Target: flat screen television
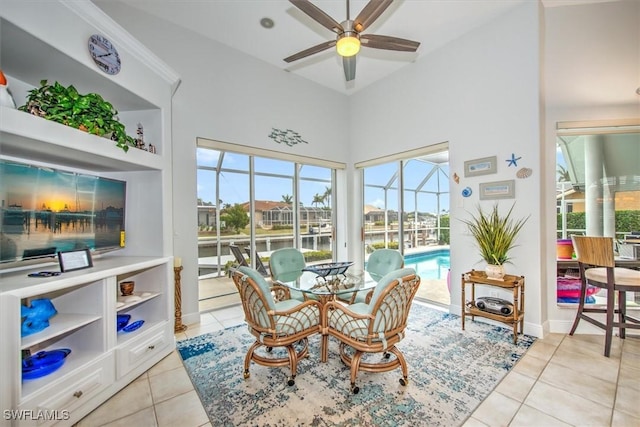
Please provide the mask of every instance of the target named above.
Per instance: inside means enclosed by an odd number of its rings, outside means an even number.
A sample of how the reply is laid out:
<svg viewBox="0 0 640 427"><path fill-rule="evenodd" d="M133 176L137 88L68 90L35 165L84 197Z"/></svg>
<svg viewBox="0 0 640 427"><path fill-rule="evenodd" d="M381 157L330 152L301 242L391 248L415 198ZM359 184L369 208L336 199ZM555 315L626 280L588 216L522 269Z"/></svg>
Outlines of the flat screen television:
<svg viewBox="0 0 640 427"><path fill-rule="evenodd" d="M100 252L121 248L120 232L125 230L126 181L118 180L28 164L0 158L0 263L4 263L55 256L57 252L84 249Z"/></svg>

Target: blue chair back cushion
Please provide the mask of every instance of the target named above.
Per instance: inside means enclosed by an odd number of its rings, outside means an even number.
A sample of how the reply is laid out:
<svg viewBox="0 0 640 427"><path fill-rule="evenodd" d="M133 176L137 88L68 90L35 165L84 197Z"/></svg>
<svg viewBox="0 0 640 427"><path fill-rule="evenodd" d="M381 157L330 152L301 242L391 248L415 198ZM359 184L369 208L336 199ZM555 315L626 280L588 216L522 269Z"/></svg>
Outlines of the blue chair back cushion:
<svg viewBox="0 0 640 427"><path fill-rule="evenodd" d="M289 281L297 279L302 271L306 264L303 254L298 249L292 248L285 248L274 251L271 255L269 262L272 276L274 280Z"/></svg>
<svg viewBox="0 0 640 427"><path fill-rule="evenodd" d="M396 250L383 248L376 250L370 255L366 265L366 270L375 281L379 281L383 277L390 272L402 268L404 264L404 259L402 254Z"/></svg>

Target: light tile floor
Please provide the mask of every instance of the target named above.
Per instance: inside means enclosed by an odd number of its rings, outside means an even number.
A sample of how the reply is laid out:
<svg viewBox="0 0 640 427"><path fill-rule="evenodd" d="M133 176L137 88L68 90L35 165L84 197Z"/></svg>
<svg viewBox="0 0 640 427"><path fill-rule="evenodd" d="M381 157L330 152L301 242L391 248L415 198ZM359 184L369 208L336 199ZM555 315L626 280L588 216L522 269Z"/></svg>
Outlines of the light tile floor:
<svg viewBox="0 0 640 427"><path fill-rule="evenodd" d="M464 424L464 427L489 426L640 426L640 339L629 336L626 340L614 339L611 358L602 356L604 337L599 335L575 335L551 334L543 339L537 340L526 354ZM212 426L184 369L178 354L174 352L122 390L82 420L78 427L117 426L132 426L187 427ZM203 313L199 324L191 325L185 332L176 335L177 340L183 339L233 326L245 322L240 305Z"/></svg>

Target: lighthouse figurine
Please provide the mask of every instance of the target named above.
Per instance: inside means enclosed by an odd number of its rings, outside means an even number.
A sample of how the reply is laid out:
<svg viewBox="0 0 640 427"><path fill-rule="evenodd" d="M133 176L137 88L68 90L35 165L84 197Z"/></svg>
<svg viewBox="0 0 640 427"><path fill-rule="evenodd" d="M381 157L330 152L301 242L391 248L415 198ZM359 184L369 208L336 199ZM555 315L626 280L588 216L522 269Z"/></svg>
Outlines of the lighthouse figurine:
<svg viewBox="0 0 640 427"><path fill-rule="evenodd" d="M0 105L6 107L15 109L16 107L12 94L9 90L6 78L1 69L0 72Z"/></svg>

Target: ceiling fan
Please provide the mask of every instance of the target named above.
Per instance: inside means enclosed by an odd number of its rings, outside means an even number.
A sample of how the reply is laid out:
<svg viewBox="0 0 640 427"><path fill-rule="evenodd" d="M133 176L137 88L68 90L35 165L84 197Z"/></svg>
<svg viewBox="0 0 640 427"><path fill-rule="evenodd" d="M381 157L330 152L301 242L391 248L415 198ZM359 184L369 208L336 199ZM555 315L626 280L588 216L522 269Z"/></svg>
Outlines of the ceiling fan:
<svg viewBox="0 0 640 427"><path fill-rule="evenodd" d="M354 20L350 20L349 7L349 0L346 0L346 20L340 24L308 0L288 0L296 7L323 26L337 34L337 39L322 43L299 52L284 59L287 63L295 61L336 46L337 53L343 57L343 65L346 81L352 81L355 77L356 57L361 45L371 48L398 51L415 52L419 46L420 42L389 36L370 34L362 34L391 4L394 0L370 0Z"/></svg>

